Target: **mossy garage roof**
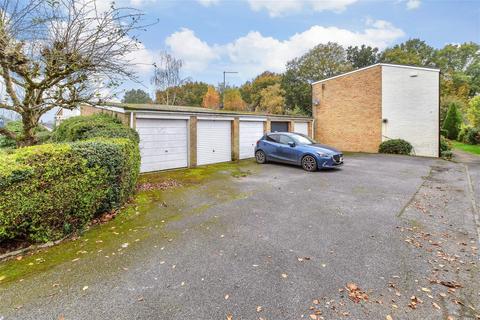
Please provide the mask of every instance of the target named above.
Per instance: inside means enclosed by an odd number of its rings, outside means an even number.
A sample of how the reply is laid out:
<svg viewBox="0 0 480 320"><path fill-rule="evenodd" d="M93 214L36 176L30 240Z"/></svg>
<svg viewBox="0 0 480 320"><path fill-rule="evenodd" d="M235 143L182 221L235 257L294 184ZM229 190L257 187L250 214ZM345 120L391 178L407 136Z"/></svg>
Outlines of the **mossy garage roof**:
<svg viewBox="0 0 480 320"><path fill-rule="evenodd" d="M220 115L244 115L257 116L280 117L289 118L312 119L308 116L298 115L289 115L271 114L252 112L243 112L226 110L210 109L201 107L181 106L164 105L156 104L136 104L114 103L107 103L103 106L110 106L120 108L122 108L126 111L135 111L139 112L146 111L150 111L154 112L157 111L168 112L191 113L217 114Z"/></svg>

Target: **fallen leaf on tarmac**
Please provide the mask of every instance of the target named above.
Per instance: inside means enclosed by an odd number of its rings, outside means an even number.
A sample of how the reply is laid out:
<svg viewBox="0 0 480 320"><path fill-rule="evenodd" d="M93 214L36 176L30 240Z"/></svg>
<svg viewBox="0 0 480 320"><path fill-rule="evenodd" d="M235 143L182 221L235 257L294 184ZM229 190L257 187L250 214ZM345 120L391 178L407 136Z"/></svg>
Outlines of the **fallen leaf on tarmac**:
<svg viewBox="0 0 480 320"><path fill-rule="evenodd" d="M411 296L410 300L411 300L408 306L412 309L416 309L417 305L417 304L422 303L424 302L415 296Z"/></svg>
<svg viewBox="0 0 480 320"><path fill-rule="evenodd" d="M120 246L123 248L127 248L129 245L129 243L124 243Z"/></svg>
<svg viewBox="0 0 480 320"><path fill-rule="evenodd" d="M282 275L282 278L286 278L289 276L285 273L282 273L281 277Z"/></svg>
<svg viewBox="0 0 480 320"><path fill-rule="evenodd" d="M232 320L233 319L233 315L229 314L227 314L226 319L228 320Z"/></svg>
<svg viewBox="0 0 480 320"><path fill-rule="evenodd" d="M349 298L354 302L358 304L361 300L366 301L369 299L368 295L363 291L354 283L348 283L346 287L349 292L348 293Z"/></svg>
<svg viewBox="0 0 480 320"><path fill-rule="evenodd" d="M432 302L432 304L436 309L441 310L440 306L434 302Z"/></svg>
<svg viewBox="0 0 480 320"><path fill-rule="evenodd" d="M263 310L262 306L257 306L256 308L256 312L261 312Z"/></svg>
<svg viewBox="0 0 480 320"><path fill-rule="evenodd" d="M317 315L313 314L312 313L309 317L311 318L309 319L316 320L318 319Z"/></svg>
<svg viewBox="0 0 480 320"><path fill-rule="evenodd" d="M388 315L386 316L386 320L393 320L392 316Z"/></svg>
<svg viewBox="0 0 480 320"><path fill-rule="evenodd" d="M64 316L62 315L61 314L58 318L58 320L65 320Z"/></svg>
<svg viewBox="0 0 480 320"><path fill-rule="evenodd" d="M454 281L440 281L440 285L441 284L447 287L452 288L459 288L463 287L462 285Z"/></svg>
<svg viewBox="0 0 480 320"><path fill-rule="evenodd" d="M144 299L143 297L142 297L140 297L136 300L140 302L145 300Z"/></svg>
<svg viewBox="0 0 480 320"><path fill-rule="evenodd" d="M314 299L316 300L313 300L313 304L318 305L319 304L319 300L318 299Z"/></svg>
<svg viewBox="0 0 480 320"><path fill-rule="evenodd" d="M224 298L226 299L224 300L228 300L229 299L229 295L227 293Z"/></svg>
<svg viewBox="0 0 480 320"><path fill-rule="evenodd" d="M427 288L422 287L421 290L424 292L431 292L431 290Z"/></svg>
<svg viewBox="0 0 480 320"><path fill-rule="evenodd" d="M81 289L84 291L88 289L90 287L86 286L85 286Z"/></svg>

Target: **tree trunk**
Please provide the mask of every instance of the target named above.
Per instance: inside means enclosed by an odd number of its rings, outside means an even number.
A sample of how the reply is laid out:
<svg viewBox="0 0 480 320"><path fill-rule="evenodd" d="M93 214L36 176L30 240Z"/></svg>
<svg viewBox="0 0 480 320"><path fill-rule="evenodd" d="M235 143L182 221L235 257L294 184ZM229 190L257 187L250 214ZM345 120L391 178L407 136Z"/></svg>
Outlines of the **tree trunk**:
<svg viewBox="0 0 480 320"><path fill-rule="evenodd" d="M23 113L22 116L22 123L23 125L22 132L17 138L17 147L21 147L32 146L38 142L35 134L35 130L38 125L38 121L39 121L38 117L30 113Z"/></svg>

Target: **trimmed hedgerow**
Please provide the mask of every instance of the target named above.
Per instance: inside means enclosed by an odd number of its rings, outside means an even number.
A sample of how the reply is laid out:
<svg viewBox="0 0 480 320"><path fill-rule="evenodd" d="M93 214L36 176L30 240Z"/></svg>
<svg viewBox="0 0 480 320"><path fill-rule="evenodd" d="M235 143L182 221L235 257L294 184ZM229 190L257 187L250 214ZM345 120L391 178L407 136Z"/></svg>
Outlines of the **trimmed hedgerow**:
<svg viewBox="0 0 480 320"><path fill-rule="evenodd" d="M134 191L139 172L140 164L140 155L138 145L134 142L128 139L115 139L97 138L95 139L78 142L72 145L73 150L82 157L86 158L88 167L99 167L106 170L107 175L106 179L109 187L107 191L106 196L99 209L100 212L104 212L119 206L127 200Z"/></svg>
<svg viewBox="0 0 480 320"><path fill-rule="evenodd" d="M391 154L395 154L410 155L413 149L412 145L408 142L402 139L393 139L382 142L379 147L379 152L382 153Z"/></svg>
<svg viewBox="0 0 480 320"><path fill-rule="evenodd" d="M106 114L94 114L96 115L74 117L64 120L54 131L52 139L57 142L69 142L94 138L98 137L113 138L127 138L139 143L139 138L138 134L135 130L123 125L119 119Z"/></svg>
<svg viewBox="0 0 480 320"><path fill-rule="evenodd" d="M98 213L121 205L133 191L139 169L140 159L138 145L134 141L127 139L114 139L99 138L67 144L48 144L18 149L10 153L0 153L0 242L7 240L22 240L34 243L58 239L75 231L80 230Z"/></svg>

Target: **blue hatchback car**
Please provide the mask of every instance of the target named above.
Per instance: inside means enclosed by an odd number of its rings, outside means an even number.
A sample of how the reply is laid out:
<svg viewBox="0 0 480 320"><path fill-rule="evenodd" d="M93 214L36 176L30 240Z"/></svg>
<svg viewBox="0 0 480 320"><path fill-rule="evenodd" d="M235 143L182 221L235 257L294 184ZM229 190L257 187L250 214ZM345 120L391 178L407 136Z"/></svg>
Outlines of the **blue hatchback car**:
<svg viewBox="0 0 480 320"><path fill-rule="evenodd" d="M269 161L300 165L305 171L316 171L317 169L337 167L343 165L343 154L334 148L322 144L318 144L313 140L303 134L284 132L266 133L257 143L255 149L255 156L257 163L263 164Z"/></svg>

